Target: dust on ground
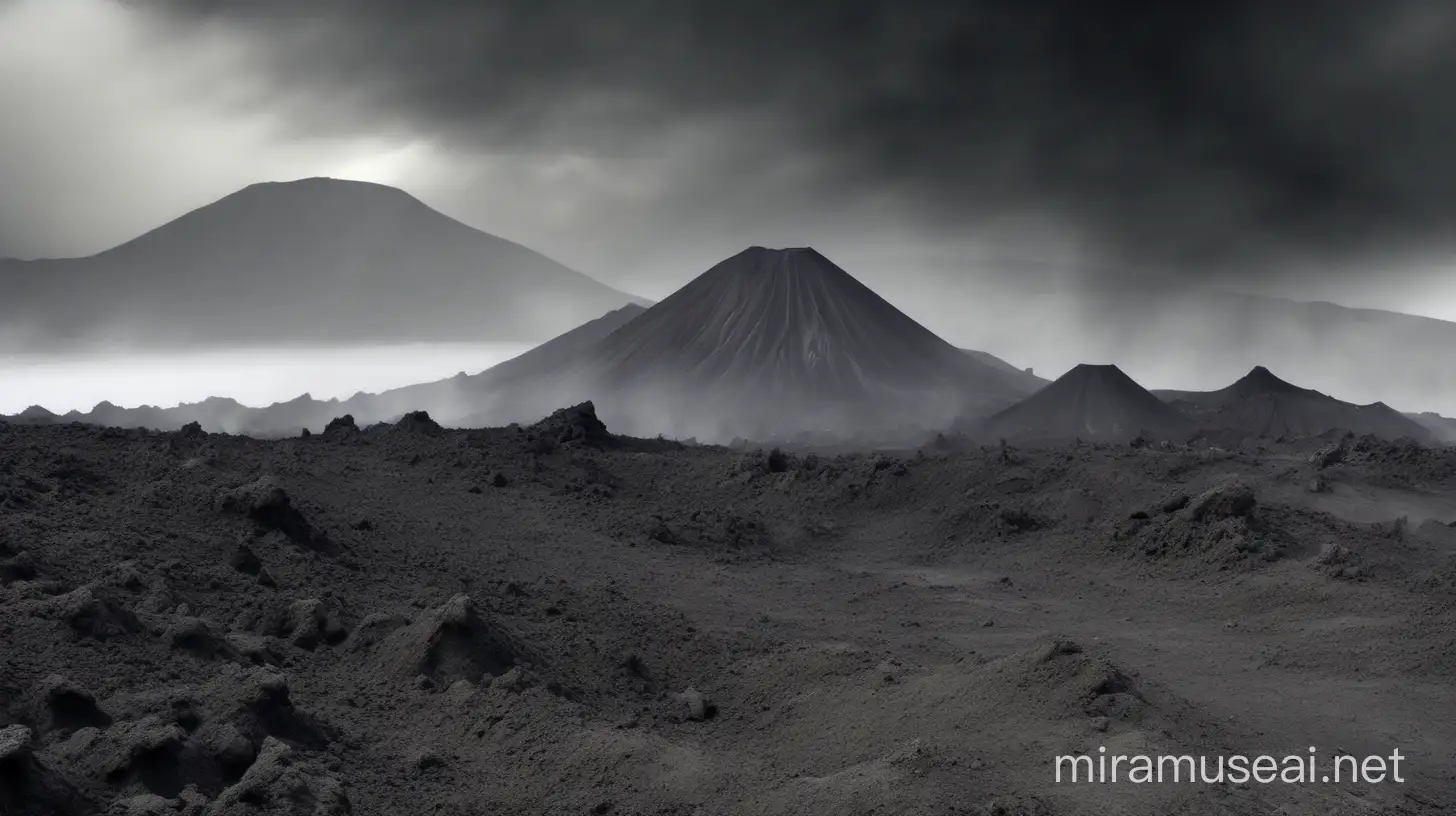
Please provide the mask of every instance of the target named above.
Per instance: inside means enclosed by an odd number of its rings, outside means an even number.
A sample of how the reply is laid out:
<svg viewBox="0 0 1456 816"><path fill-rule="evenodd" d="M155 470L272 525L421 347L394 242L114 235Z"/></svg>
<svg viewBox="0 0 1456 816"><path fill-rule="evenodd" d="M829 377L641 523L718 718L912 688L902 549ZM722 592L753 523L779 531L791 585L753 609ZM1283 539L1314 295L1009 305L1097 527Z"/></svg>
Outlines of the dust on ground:
<svg viewBox="0 0 1456 816"><path fill-rule="evenodd" d="M1077 444L1039 449L977 447L946 440L920 451L843 454L725 448L613 437L584 405L532 426L457 432L414 414L395 427L335 423L327 433L287 440L85 427L0 425L0 813L27 814L1150 814L1435 814L1456 810L1456 722L1450 716L1456 663L1456 453L1363 439L1332 438L1237 449ZM1057 785L1053 757L1081 752L1214 755L1303 753L1310 746L1359 754L1408 756L1405 785Z"/></svg>

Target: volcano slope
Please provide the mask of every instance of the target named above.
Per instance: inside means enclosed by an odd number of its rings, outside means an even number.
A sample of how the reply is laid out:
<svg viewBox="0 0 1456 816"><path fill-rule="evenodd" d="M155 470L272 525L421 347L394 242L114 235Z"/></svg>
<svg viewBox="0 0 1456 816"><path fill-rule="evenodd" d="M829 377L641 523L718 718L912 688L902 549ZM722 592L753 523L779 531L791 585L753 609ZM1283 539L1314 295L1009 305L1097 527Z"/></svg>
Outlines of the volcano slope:
<svg viewBox="0 0 1456 816"><path fill-rule="evenodd" d="M1424 412L1413 414L1405 414L1405 416L1426 428L1437 442L1450 445L1456 443L1456 419L1446 417L1434 412Z"/></svg>
<svg viewBox="0 0 1456 816"><path fill-rule="evenodd" d="M124 345L162 350L372 344L441 341L496 342L536 341L565 331L608 310L639 301L518 244L475 229L442 214L402 190L371 183L324 178L253 184L105 252L83 258L25 261L0 259L0 278L6 289L0 308L10 349L44 353Z"/></svg>
<svg viewBox="0 0 1456 816"><path fill-rule="evenodd" d="M1360 405L1344 402L1315 390L1302 388L1279 378L1264 366L1256 366L1246 375L1226 388L1210 392L1158 391L1158 396L1179 408L1212 436L1225 441L1247 438L1308 437L1339 430L1361 435L1370 434L1389 440L1409 438L1429 445L1436 438L1429 428L1382 403Z"/></svg>
<svg viewBox="0 0 1456 816"><path fill-rule="evenodd" d="M265 436L293 436L305 428L318 432L333 418L347 414L359 425L393 421L413 410L426 410L446 426L467 428L530 421L559 405L573 402L621 382L614 372L603 380L605 340L620 331L633 338L658 337L656 328L624 330L648 309L630 303L484 371L375 393L359 393L347 399L314 399L309 395L255 409L221 397L168 408L149 407L123 408L104 402L85 414L76 410L60 417L38 405L0 421L31 424L64 422L174 430L194 421L209 431ZM862 416L868 421L848 426L850 430L908 424L912 431L901 438L918 436L928 422L940 422L944 407L925 412L914 396L928 394L946 404L977 404L995 394L1025 394L1044 386L1046 381L984 352L960 350L971 362L948 356L949 364L918 380L920 390L822 388L824 381L812 377L791 387L801 408L808 402L838 418ZM662 389L628 389L615 402L651 434L673 429L681 437L697 431L726 442L740 429L732 420L761 417L750 426L762 432L766 414L794 431L817 430L815 414L795 413L790 404L765 401L767 394L783 394L784 389L765 393L736 375L707 387L697 375L675 378L669 391L689 400L662 401ZM900 314L914 328L904 354L920 361L914 352L941 356L949 346ZM892 308L838 270L836 286L893 312ZM756 307L773 315L789 314L797 305L767 297ZM792 359L792 331L772 341L781 345L767 357ZM705 405L706 396L729 391L754 403L739 411L734 400L722 399ZM881 331L898 332L904 327L899 320L879 323ZM859 367L859 357L840 355L837 362L844 367ZM705 350L677 349L687 360ZM870 386L889 370L871 371ZM790 377L806 373L791 368L780 372ZM768 276L759 281L772 286L775 278ZM729 336L738 329L720 327Z"/></svg>
<svg viewBox="0 0 1456 816"><path fill-rule="evenodd" d="M1079 365L1021 402L992 416L978 426L972 425L973 433L993 439L998 437L1029 441L1071 441L1076 439L1127 440L1142 434L1165 439L1190 432L1192 425L1183 415L1135 382L1115 365Z"/></svg>
<svg viewBox="0 0 1456 816"><path fill-rule="evenodd" d="M811 248L772 249L754 246L717 264L594 346L571 373L543 372L543 382L576 382L596 399L606 419L645 433L669 428L673 435L725 440L735 435L759 439L827 429L848 437L907 428L943 429L959 414L1005 407L1035 389L1034 378L993 365L948 344Z"/></svg>
<svg viewBox="0 0 1456 816"><path fill-rule="evenodd" d="M0 812L26 814L937 814L1438 814L1456 809L1456 723L1446 716L1454 691L1456 460L1451 453L1355 438L1309 464L1316 441L1246 451L1086 444L1030 450L818 456L628 439L610 435L586 405L525 428L450 432L417 415L398 425L270 441L200 433L0 424ZM1333 751L1404 756L1403 784L1086 784L1054 781L1054 757L1074 753L1304 756L1312 744L1325 764Z"/></svg>

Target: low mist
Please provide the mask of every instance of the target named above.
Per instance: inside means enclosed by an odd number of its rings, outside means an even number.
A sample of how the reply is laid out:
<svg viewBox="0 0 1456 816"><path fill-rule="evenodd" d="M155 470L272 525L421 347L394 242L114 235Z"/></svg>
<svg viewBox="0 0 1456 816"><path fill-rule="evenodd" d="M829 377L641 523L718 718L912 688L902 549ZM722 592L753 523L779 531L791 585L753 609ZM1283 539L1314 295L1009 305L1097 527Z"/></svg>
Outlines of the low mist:
<svg viewBox="0 0 1456 816"><path fill-rule="evenodd" d="M74 410L86 411L104 400L125 408L146 405L167 407L212 397L230 397L246 405L260 407L308 393L318 399L345 398L360 391L373 392L450 377L462 371L473 374L515 356L529 348L529 344L428 344L344 347L309 347L163 352L90 353L0 356L0 414L15 414L34 404L58 413Z"/></svg>
<svg viewBox="0 0 1456 816"><path fill-rule="evenodd" d="M1054 379L1080 363L1115 364L1147 389L1212 390L1225 386L1262 364L1289 381L1359 405L1381 401L1401 411L1456 415L1456 371L1446 361L1445 349L1456 343L1456 323L1413 315L1256 295L1210 287L1171 291L1127 287L1092 290L1049 275L1015 282L994 274L972 281L945 276L934 286L909 287L875 271L864 277L887 299L955 346L988 352L1047 379Z"/></svg>

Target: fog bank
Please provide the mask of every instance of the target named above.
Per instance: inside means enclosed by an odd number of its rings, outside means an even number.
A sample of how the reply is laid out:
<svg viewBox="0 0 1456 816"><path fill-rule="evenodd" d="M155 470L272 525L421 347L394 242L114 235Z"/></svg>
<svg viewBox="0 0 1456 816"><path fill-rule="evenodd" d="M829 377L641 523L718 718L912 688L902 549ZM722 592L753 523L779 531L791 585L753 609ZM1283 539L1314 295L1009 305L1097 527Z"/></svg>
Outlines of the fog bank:
<svg viewBox="0 0 1456 816"><path fill-rule="evenodd" d="M41 405L57 413L89 409L104 400L125 408L148 404L167 408L181 402L197 402L210 396L231 397L248 406L263 406L309 393L319 399L344 398L360 391L372 392L450 377L460 372L475 373L526 351L527 344L413 344L343 348L284 348L164 353L151 353L0 356L0 414L14 414L31 405Z"/></svg>

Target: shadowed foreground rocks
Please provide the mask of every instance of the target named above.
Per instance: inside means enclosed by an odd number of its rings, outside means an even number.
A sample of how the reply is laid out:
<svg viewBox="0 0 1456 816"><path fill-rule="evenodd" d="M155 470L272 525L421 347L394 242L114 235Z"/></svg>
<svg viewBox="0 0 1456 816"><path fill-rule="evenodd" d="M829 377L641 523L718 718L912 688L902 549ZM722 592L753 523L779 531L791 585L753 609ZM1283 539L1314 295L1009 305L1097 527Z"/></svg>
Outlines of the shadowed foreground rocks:
<svg viewBox="0 0 1456 816"><path fill-rule="evenodd" d="M737 449L614 436L585 402L526 426L472 431L444 430L422 413L361 430L345 417L321 435L266 441L204 433L0 425L0 814L675 814L1214 814L1441 813L1456 810L1456 725L1434 716L1455 692L1456 458L1448 452L1342 434L1235 448L1109 443L986 446L944 434L918 449L840 452L746 443ZM1052 757L1112 750L1203 755L1341 748L1357 754L1388 753L1393 732L1412 763L1405 786L1066 786L1051 781Z"/></svg>

